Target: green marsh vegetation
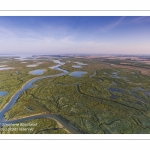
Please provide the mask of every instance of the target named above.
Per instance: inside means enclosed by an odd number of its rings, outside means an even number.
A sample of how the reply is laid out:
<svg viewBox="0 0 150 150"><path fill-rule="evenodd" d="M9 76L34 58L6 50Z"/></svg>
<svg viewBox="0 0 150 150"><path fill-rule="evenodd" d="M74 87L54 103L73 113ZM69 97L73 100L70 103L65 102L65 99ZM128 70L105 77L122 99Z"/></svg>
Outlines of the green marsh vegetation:
<svg viewBox="0 0 150 150"><path fill-rule="evenodd" d="M87 73L80 78L67 75L39 80L33 84L32 88L29 89L23 92L13 107L5 114L5 118L8 119L19 118L39 113L43 113L58 114L62 116L65 120L69 122L76 127L83 133L127 133L150 133L150 93L150 76L145 75L141 74L139 70L130 70L117 67L118 68L113 68L109 63L101 62L96 60L92 60L71 58L61 60L64 62L70 60L72 61L60 67L70 72L77 71L86 71ZM74 62L81 62L89 65L83 65L82 68L73 68Z"/></svg>
<svg viewBox="0 0 150 150"><path fill-rule="evenodd" d="M30 71L38 69L46 69L46 70L43 75L50 75L60 73L60 71L53 70L47 67L49 67L57 64L50 60L44 60L43 63L38 65L39 66L33 67L27 67L28 64L35 64L37 63L33 61L35 60L26 60L27 63L21 63L21 61L15 60L13 57L12 59L0 58L0 65L8 65L5 67L14 67L14 69L6 70L0 70L0 91L5 91L9 93L1 97L0 98L0 109L4 108L3 107L18 90L19 89L29 80L35 77L38 77L38 75L33 75L29 74Z"/></svg>

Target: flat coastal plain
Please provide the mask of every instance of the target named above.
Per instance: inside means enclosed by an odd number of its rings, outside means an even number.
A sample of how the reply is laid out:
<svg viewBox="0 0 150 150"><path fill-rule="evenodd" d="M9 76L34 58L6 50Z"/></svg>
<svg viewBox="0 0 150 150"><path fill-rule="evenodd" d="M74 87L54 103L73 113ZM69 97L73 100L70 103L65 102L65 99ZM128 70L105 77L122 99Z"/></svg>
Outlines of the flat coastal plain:
<svg viewBox="0 0 150 150"><path fill-rule="evenodd" d="M146 56L110 56L78 55L69 56L71 55L52 57L48 55L46 56L32 56L25 59L16 56L2 56L1 54L0 59L0 133L3 134L81 134L150 134L150 57ZM26 124L24 127L20 126L22 124Z"/></svg>

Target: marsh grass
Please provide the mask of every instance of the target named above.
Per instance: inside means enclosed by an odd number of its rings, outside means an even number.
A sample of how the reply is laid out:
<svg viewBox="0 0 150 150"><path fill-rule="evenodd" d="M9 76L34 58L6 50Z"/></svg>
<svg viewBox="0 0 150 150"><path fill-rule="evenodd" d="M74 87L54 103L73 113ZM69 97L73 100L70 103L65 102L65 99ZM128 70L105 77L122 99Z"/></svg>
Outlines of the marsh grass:
<svg viewBox="0 0 150 150"><path fill-rule="evenodd" d="M5 115L6 119L20 118L38 113L52 113L61 115L65 119L75 126L83 133L104 133L108 134L113 133L150 133L150 123L149 119L150 115L150 97L143 94L150 89L150 76L144 75L136 70L132 70L136 73L132 74L130 70L117 67L114 68L110 66L109 62L98 62L98 60L90 60L70 58L61 61L66 61L71 60L71 62L66 64L60 67L70 72L75 71L84 71L88 72L80 78L73 77L66 75L59 77L50 78L39 80L33 84L33 87L23 92L15 104ZM80 68L73 68L72 66L76 61L85 63L89 65L83 66ZM46 62L40 65L35 69L42 68L48 66ZM59 71L48 70L45 74L59 73ZM115 71L120 78L112 78L111 76ZM120 92L110 91L109 88L113 88L124 91ZM23 70L26 74L31 68ZM145 89L143 90L134 90L138 87ZM147 102L146 103L142 102L141 99ZM31 77L29 74L27 80ZM116 61L116 63L120 63L120 61ZM8 91L7 87L4 89ZM41 132L45 134L45 131ZM113 84L115 81L116 85Z"/></svg>

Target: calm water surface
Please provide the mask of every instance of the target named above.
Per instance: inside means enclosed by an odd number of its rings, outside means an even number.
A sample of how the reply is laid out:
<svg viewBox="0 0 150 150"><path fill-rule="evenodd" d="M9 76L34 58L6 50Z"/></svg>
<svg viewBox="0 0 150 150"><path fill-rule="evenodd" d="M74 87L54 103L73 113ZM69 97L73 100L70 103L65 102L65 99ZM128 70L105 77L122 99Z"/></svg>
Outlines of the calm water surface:
<svg viewBox="0 0 150 150"><path fill-rule="evenodd" d="M110 76L112 77L110 78L121 78L118 74L117 72L113 72Z"/></svg>
<svg viewBox="0 0 150 150"><path fill-rule="evenodd" d="M5 70L14 69L14 67L7 67L3 68L0 68L0 70Z"/></svg>
<svg viewBox="0 0 150 150"><path fill-rule="evenodd" d="M81 65L88 65L80 62L79 62L75 62L76 64Z"/></svg>
<svg viewBox="0 0 150 150"><path fill-rule="evenodd" d="M75 71L69 74L71 76L78 77L82 77L82 75L87 73L88 72L80 71Z"/></svg>
<svg viewBox="0 0 150 150"><path fill-rule="evenodd" d="M1 91L0 92L0 97L1 97L7 94L9 92Z"/></svg>
<svg viewBox="0 0 150 150"><path fill-rule="evenodd" d="M75 68L82 68L82 66L73 65L72 67Z"/></svg>
<svg viewBox="0 0 150 150"><path fill-rule="evenodd" d="M35 67L39 64L33 64L31 65L27 65L27 67Z"/></svg>
<svg viewBox="0 0 150 150"><path fill-rule="evenodd" d="M35 75L41 75L46 71L43 69L40 69L36 70L30 71L30 74Z"/></svg>

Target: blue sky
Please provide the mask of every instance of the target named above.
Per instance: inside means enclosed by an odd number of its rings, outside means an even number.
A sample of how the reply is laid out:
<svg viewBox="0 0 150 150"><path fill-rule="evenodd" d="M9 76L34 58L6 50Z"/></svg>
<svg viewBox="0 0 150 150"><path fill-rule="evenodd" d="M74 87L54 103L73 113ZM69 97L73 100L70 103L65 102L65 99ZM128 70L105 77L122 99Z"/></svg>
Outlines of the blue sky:
<svg viewBox="0 0 150 150"><path fill-rule="evenodd" d="M25 16L17 17L4 17L0 16L0 54L150 54L150 17L139 16L133 17L129 17L123 16L119 17L115 16L107 17L100 16L94 17L95 16L87 17L89 16L67 17L54 17L50 16L44 17L28 17L30 16L24 17Z"/></svg>

